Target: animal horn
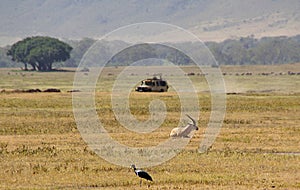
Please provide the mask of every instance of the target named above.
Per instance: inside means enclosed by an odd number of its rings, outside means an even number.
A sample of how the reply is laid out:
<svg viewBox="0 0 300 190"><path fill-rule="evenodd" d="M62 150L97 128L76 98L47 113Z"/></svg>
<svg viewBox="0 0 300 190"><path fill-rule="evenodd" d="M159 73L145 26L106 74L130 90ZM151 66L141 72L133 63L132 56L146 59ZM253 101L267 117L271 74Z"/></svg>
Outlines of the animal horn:
<svg viewBox="0 0 300 190"><path fill-rule="evenodd" d="M196 122L192 117L187 114L185 115L188 117L192 120L194 126L196 126Z"/></svg>

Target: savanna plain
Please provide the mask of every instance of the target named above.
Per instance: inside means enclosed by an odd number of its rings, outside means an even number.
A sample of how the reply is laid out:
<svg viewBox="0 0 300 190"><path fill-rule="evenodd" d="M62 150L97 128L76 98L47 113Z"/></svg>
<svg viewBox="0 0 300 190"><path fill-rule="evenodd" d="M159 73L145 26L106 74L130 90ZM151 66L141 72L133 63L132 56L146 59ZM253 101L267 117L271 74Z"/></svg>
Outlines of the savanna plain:
<svg viewBox="0 0 300 190"><path fill-rule="evenodd" d="M199 130L195 132L188 145L176 156L170 160L156 166L144 168L153 178L153 182L143 182L141 187L138 178L130 168L112 164L97 155L81 137L74 118L72 102L72 95L77 92L73 90L74 70L62 72L41 72L21 71L16 68L0 68L0 189L184 189L300 189L300 74L300 63L269 66L221 66L226 89L226 112L222 128L214 143L206 153L198 153L199 144L203 140L211 112L211 97L204 73L192 66L182 68L189 76L197 91L199 101L200 113L198 122ZM171 85L170 91L161 93L139 92L131 91L129 98L131 114L141 121L147 120L149 116L149 105L152 100L158 99L164 101L167 109L166 119L160 127L151 133L141 134L129 131L120 125L112 110L111 101L111 91L113 84L123 67L106 67L103 71L95 90L95 105L99 118L112 138L127 146L136 147L154 146L167 139L171 130L178 125L181 110L179 97ZM29 89L38 89L42 91L51 88L61 89L61 92L23 92ZM82 72L82 77L89 77L89 73ZM166 75L165 79L176 76Z"/></svg>

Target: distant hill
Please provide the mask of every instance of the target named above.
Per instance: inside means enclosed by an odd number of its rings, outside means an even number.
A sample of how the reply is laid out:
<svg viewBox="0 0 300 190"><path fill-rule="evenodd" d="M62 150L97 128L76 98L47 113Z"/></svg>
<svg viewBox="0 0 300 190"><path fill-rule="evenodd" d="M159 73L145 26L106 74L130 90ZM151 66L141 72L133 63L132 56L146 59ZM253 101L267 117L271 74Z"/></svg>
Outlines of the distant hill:
<svg viewBox="0 0 300 190"><path fill-rule="evenodd" d="M228 38L238 38L252 35L256 38L267 36L278 36L283 35L290 36L299 34L300 28L300 0L249 0L245 1L233 0L168 0L164 1L156 0L104 0L100 1L94 0L61 0L57 1L49 0L30 0L22 1L0 0L0 46L4 46L24 37L36 35L44 35L57 37L67 39L98 38L107 33L122 26L139 22L162 22L174 24L189 30L205 41L222 41Z"/></svg>

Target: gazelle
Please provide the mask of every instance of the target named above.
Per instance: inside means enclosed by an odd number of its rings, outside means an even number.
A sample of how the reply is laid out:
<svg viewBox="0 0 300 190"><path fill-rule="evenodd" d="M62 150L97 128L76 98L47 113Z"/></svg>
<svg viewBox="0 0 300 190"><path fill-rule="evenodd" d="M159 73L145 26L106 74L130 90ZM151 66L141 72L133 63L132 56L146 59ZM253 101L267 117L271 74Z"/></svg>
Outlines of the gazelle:
<svg viewBox="0 0 300 190"><path fill-rule="evenodd" d="M188 115L186 116L189 117L192 121L192 123L187 123L189 124L184 127L177 127L173 129L172 130L170 134L170 137L185 137L189 138L189 136L188 135L192 132L190 131L197 130L198 130L198 128L196 124L196 122L193 118Z"/></svg>

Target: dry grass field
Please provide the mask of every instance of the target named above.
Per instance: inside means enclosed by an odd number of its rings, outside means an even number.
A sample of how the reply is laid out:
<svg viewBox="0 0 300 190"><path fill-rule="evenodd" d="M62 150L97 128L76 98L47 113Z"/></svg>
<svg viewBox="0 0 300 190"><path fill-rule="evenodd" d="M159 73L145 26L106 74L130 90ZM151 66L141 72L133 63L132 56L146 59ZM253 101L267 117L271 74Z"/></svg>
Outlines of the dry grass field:
<svg viewBox="0 0 300 190"><path fill-rule="evenodd" d="M200 129L195 134L185 149L172 159L158 166L144 168L154 179L153 183L144 182L140 188L139 180L130 168L113 165L95 154L81 137L76 125L73 113L72 100L72 93L67 91L72 90L74 72L52 72L48 73L28 72L23 72L16 69L0 69L0 189L156 189L271 189L300 189L300 74L300 64L275 66L226 66L221 68L224 75L227 91L226 115L222 129L214 144L208 152L203 154L197 152L208 122L211 109L210 102L210 96L204 77L197 75L196 69L192 67L183 67L187 73L196 71L195 75L190 77L196 87L201 107L201 114L198 123ZM102 75L104 84L99 84L96 93L96 105L98 113L105 117L101 118L111 136L120 142L129 146L150 146L167 139L171 129L179 123L178 119L180 108L178 97L174 90L164 93L144 93L132 92L130 96L130 109L132 113L142 120L149 116L148 103L155 98L165 101L168 109L167 118L160 128L149 134L138 134L124 130L115 119L111 109L110 100L110 86L122 68L105 68ZM39 92L35 93L15 92L16 89L37 89L43 90L50 88L58 88L62 91L58 93ZM297 74L289 75L290 71Z"/></svg>

